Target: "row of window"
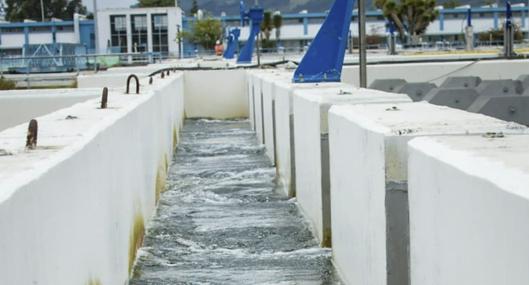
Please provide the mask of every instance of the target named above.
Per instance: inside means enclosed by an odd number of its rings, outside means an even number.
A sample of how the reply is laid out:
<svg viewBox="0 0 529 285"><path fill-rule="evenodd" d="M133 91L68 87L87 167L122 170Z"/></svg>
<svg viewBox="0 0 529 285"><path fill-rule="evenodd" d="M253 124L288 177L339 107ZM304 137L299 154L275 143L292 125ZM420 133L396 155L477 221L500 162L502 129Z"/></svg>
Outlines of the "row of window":
<svg viewBox="0 0 529 285"><path fill-rule="evenodd" d="M169 49L168 44L168 18L166 14L152 14L151 19L152 39L154 52L160 52L167 55ZM147 15L131 15L132 48L133 52L146 52L148 48ZM123 53L127 53L127 20L125 15L115 15L110 16L111 28L111 45L113 49Z"/></svg>
<svg viewBox="0 0 529 285"><path fill-rule="evenodd" d="M25 28L21 27L4 27L6 28L1 28L0 31L2 33L23 33ZM50 26L39 26L35 27L29 27L29 32L44 32L51 33L52 31L52 27ZM57 26L55 30L59 32L66 31L74 31L74 27L72 26Z"/></svg>

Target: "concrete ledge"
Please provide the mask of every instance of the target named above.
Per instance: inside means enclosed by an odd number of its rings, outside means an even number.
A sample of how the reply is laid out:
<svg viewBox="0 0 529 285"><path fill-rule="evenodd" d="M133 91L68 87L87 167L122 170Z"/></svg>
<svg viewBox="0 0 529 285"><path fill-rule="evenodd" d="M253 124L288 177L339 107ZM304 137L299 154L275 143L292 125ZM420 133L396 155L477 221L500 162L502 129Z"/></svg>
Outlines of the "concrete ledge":
<svg viewBox="0 0 529 285"><path fill-rule="evenodd" d="M512 79L517 77L521 74L526 74L529 67L529 60L495 60L491 61L434 62L424 63L388 64L378 64L368 65L368 86L377 79L393 79L398 78L406 80L409 82L430 82L440 86L448 77L465 76L477 76L484 80ZM343 82L354 85L359 86L358 66L344 66L342 76ZM431 59L431 56L425 56L424 59ZM413 57L418 59L418 56Z"/></svg>
<svg viewBox="0 0 529 285"><path fill-rule="evenodd" d="M101 96L102 89L49 89L45 90L22 90L0 91L0 131L28 121L34 118L75 104L81 102Z"/></svg>
<svg viewBox="0 0 529 285"><path fill-rule="evenodd" d="M407 185L408 179L407 144L413 137L452 135L479 135L490 132L495 133L514 134L527 133L525 127L484 116L450 108L437 106L426 103L392 105L388 104L345 106L336 106L331 109L329 116L329 131L331 171L331 206L333 241L333 256L338 269L347 284L409 284L408 256L409 238ZM469 284L457 282L451 284Z"/></svg>
<svg viewBox="0 0 529 285"><path fill-rule="evenodd" d="M343 105L410 102L412 101L407 95L390 93L366 89L360 89L344 85L340 88L314 88L294 91L293 102L295 159L296 175L296 196L301 209L312 225L316 236L323 246L329 247L331 243L331 230L329 164L328 125L327 121L329 108L333 105Z"/></svg>
<svg viewBox="0 0 529 285"><path fill-rule="evenodd" d="M507 136L503 138L477 137L466 137L420 138L412 140L409 145L409 187L411 242L411 284L416 285L445 284L474 284L487 285L508 284L516 285L529 284L529 250L527 220L529 216L529 197L527 189L529 182L529 156L527 150L529 136Z"/></svg>
<svg viewBox="0 0 529 285"><path fill-rule="evenodd" d="M248 117L248 102L246 94L246 71L242 70L214 70L210 71L191 71L185 72L185 103L186 117L191 118L213 118L220 119L243 118Z"/></svg>
<svg viewBox="0 0 529 285"><path fill-rule="evenodd" d="M23 124L0 133L0 147L7 156L0 156L0 239L0 284L88 284L90 280L97 280L104 284L126 284L137 249L141 243L146 222L154 211L157 198L163 190L169 162L174 148L178 141L178 130L183 118L182 108L176 106L182 103L182 94L173 91L183 84L181 75L174 75L173 79L145 88L140 95L124 95L114 91L109 94L108 110L98 109L99 99L91 100L39 118L39 148L31 151L24 150L27 125ZM74 115L77 119L65 119Z"/></svg>

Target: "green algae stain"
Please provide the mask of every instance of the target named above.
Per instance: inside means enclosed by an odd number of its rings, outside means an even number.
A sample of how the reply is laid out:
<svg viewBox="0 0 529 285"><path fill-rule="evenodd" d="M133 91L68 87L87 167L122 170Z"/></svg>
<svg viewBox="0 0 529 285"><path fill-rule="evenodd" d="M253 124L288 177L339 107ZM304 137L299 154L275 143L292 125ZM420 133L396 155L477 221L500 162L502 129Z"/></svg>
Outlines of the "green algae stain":
<svg viewBox="0 0 529 285"><path fill-rule="evenodd" d="M134 217L132 228L129 239L129 251L128 270L129 274L132 272L138 249L142 246L143 241L145 233L145 222L141 211L137 211Z"/></svg>
<svg viewBox="0 0 529 285"><path fill-rule="evenodd" d="M86 284L87 285L102 285L102 283L99 279L95 278L90 278Z"/></svg>
<svg viewBox="0 0 529 285"><path fill-rule="evenodd" d="M159 164L157 171L155 185L155 201L157 204L159 200L162 193L165 191L166 187L166 181L169 167L169 163L167 155L165 153Z"/></svg>
<svg viewBox="0 0 529 285"><path fill-rule="evenodd" d="M173 150L176 150L178 143L178 129L175 125L175 127L173 127L173 131L172 144Z"/></svg>
<svg viewBox="0 0 529 285"><path fill-rule="evenodd" d="M331 248L332 246L332 239L331 230L329 229L324 229L322 240L320 246L326 248Z"/></svg>

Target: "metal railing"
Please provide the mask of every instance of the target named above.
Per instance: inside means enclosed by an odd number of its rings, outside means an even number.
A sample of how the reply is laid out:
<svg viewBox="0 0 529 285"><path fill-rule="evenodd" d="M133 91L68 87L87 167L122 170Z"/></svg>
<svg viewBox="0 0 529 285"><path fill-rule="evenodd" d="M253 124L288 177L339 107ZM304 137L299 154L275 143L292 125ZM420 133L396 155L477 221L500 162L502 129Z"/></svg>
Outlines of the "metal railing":
<svg viewBox="0 0 529 285"><path fill-rule="evenodd" d="M160 53L117 53L113 54L93 54L50 56L35 56L31 57L19 56L0 56L0 71L2 74L7 73L16 74L62 72L78 72L84 70L99 70L97 69L119 66L125 66L154 63L163 60L165 57Z"/></svg>

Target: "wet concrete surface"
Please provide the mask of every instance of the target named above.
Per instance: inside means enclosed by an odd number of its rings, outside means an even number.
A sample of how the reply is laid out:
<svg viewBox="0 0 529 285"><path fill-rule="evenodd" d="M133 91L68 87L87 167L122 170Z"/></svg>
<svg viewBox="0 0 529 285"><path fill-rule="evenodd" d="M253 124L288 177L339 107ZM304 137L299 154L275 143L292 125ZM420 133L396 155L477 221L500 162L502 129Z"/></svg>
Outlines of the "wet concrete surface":
<svg viewBox="0 0 529 285"><path fill-rule="evenodd" d="M259 145L247 121L188 120L184 128L181 141L168 176L168 188L161 198L158 210L150 224L134 270L134 277L129 284L135 285L188 284L340 284L332 265L330 249L320 249L305 221L298 211L295 201L284 196L276 189L275 170L265 155L263 147Z"/></svg>

